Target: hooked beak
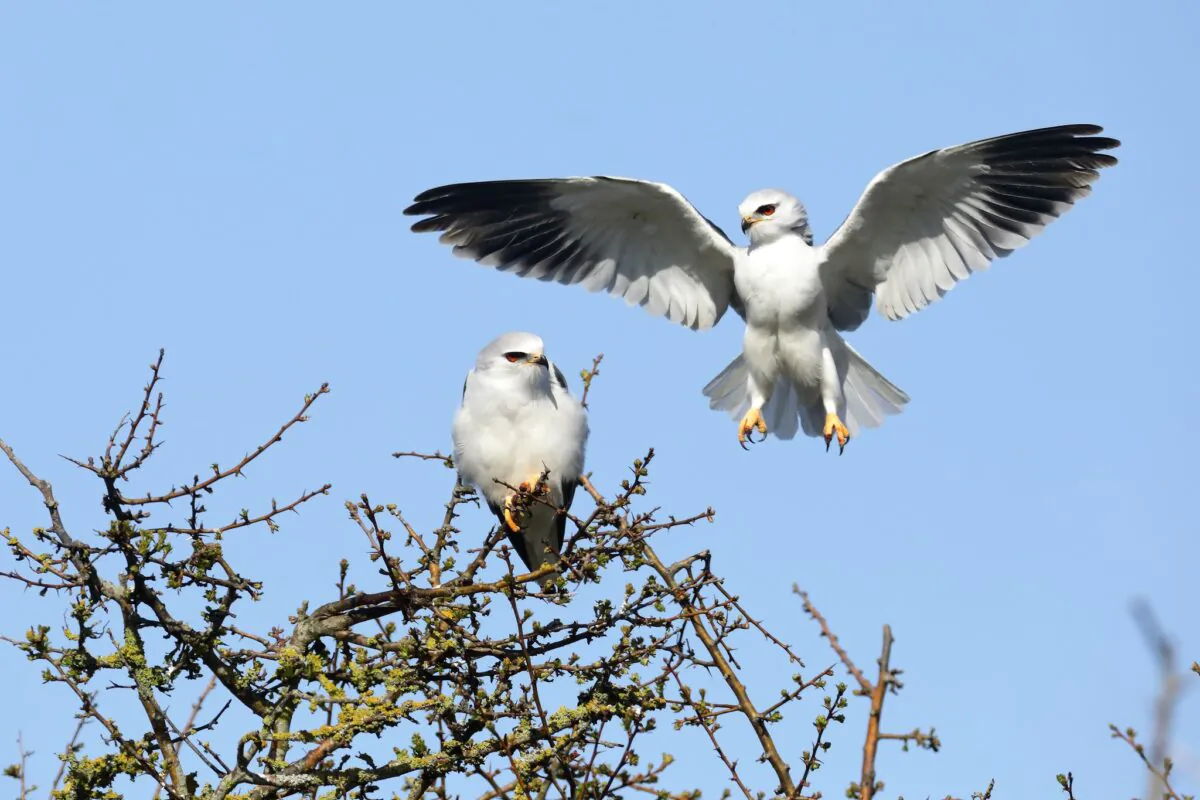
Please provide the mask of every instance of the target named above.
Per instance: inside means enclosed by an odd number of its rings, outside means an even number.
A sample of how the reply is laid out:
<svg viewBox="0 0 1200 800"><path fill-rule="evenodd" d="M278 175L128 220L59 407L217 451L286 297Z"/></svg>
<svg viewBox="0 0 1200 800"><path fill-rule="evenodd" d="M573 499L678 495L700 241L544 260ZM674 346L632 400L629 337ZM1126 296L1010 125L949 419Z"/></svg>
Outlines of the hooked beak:
<svg viewBox="0 0 1200 800"><path fill-rule="evenodd" d="M751 216L752 217L743 217L741 224L741 229L744 234L748 233L749 229L757 222L761 220L759 218Z"/></svg>
<svg viewBox="0 0 1200 800"><path fill-rule="evenodd" d="M526 363L541 366L548 366L548 361L544 354L530 354L527 359Z"/></svg>

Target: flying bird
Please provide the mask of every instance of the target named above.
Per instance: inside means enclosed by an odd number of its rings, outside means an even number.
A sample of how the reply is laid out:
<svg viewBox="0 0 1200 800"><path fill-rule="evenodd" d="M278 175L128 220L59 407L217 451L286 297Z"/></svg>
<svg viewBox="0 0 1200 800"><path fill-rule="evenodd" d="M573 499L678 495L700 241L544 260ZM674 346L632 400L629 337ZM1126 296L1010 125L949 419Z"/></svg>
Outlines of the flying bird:
<svg viewBox="0 0 1200 800"><path fill-rule="evenodd" d="M910 398L866 362L840 335L858 328L869 315L872 298L883 317L897 321L938 300L963 279L1022 246L1089 193L1101 170L1118 162L1104 151L1120 145L1095 125L1076 124L1020 132L927 152L886 168L872 180L844 222L823 245L815 246L805 205L790 194L773 188L754 192L738 208L750 246L740 247L673 188L662 183L615 177L504 180L447 185L420 193L404 214L426 216L411 227L416 232L436 231L456 255L520 276L602 290L694 330L711 328L731 307L745 322L743 352L703 389L713 409L727 411L738 423L736 436L744 449L755 431L791 440L798 432L839 442L839 453L862 427L877 427L887 415L899 413Z"/></svg>
<svg viewBox="0 0 1200 800"><path fill-rule="evenodd" d="M475 486L504 528L512 545L528 570L534 571L548 561L558 563L564 539L566 518L582 473L589 429L584 408L570 393L563 373L546 357L542 339L532 333L512 332L503 334L484 347L464 382L461 405L452 422L453 453L461 484ZM510 486L525 492L541 491L544 502L532 501L522 510L515 502L516 496ZM548 588L554 586L556 572L542 582ZM545 472L545 484L538 483Z"/></svg>

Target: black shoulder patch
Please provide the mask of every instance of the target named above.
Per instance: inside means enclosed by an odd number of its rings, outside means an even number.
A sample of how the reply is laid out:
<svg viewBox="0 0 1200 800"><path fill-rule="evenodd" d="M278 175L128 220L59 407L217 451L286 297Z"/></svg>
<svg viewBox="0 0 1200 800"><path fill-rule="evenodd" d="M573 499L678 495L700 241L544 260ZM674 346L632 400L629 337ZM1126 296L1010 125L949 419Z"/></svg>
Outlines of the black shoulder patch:
<svg viewBox="0 0 1200 800"><path fill-rule="evenodd" d="M565 376L561 370L557 365L553 365L553 370L555 382L562 388L569 391L569 388Z"/></svg>

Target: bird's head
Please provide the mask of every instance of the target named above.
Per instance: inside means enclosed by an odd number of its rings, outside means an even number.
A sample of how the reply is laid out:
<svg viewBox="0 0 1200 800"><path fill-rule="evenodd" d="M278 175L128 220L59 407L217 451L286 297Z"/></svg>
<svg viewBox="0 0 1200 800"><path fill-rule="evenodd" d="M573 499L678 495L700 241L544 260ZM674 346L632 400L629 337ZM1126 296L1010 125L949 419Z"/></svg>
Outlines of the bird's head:
<svg viewBox="0 0 1200 800"><path fill-rule="evenodd" d="M806 209L798 199L788 193L775 189L763 189L750 194L739 206L738 210L742 221L741 230L748 235L752 244L763 244L787 234L798 234L811 246L813 239Z"/></svg>
<svg viewBox="0 0 1200 800"><path fill-rule="evenodd" d="M545 355L543 342L541 338L534 334L525 332L511 332L500 335L481 351L477 360L476 369L498 377L504 377L519 381L526 381L548 387L550 363Z"/></svg>

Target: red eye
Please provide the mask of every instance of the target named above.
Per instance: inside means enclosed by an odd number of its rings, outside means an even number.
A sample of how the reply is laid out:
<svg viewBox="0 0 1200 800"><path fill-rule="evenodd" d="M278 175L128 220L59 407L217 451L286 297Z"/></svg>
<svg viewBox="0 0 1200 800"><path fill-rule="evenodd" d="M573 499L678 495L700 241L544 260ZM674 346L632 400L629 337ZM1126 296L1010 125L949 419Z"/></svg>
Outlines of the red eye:
<svg viewBox="0 0 1200 800"><path fill-rule="evenodd" d="M770 216L774 214L776 210L776 206L772 204L763 206L758 211L765 216Z"/></svg>
<svg viewBox="0 0 1200 800"><path fill-rule="evenodd" d="M511 363L515 363L525 357L525 354L517 352L509 352L504 354L505 358Z"/></svg>

